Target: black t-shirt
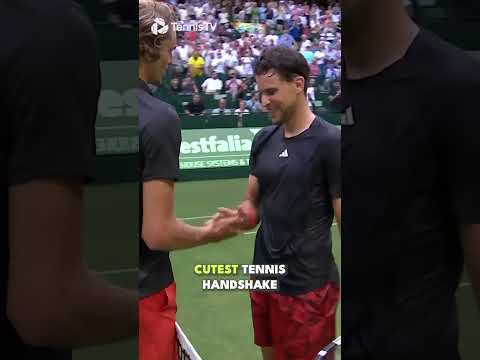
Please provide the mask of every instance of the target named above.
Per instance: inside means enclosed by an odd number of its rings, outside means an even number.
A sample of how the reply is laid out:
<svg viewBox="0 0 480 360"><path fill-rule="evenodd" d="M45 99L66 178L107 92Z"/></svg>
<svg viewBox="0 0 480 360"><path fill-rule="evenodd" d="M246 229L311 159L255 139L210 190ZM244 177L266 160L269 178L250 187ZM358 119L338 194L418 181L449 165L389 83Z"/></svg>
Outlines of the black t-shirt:
<svg viewBox="0 0 480 360"><path fill-rule="evenodd" d="M176 181L179 177L179 158L181 139L181 131L180 120L174 108L170 105L153 96L148 86L141 80L138 93L139 109L140 162L140 172L141 184L149 181L162 179ZM141 236L141 231L143 212L143 195L142 186L140 186L140 209L139 274L139 290L142 297L148 296L169 286L174 280L168 251L153 251L148 248Z"/></svg>
<svg viewBox="0 0 480 360"><path fill-rule="evenodd" d="M423 29L417 36L404 57L377 75L359 80L344 80L342 90L345 102L342 138L343 205L342 210L342 334L373 334L363 342L375 341L375 351L385 351L385 358L396 358L387 351L405 351L403 358L412 358L421 348L430 351L441 342L446 355L456 353L455 293L463 266L460 230L461 224L480 223L480 145L480 121L477 103L480 92L480 64L462 52ZM409 346L397 346L406 342Z"/></svg>
<svg viewBox="0 0 480 360"><path fill-rule="evenodd" d="M191 102L186 106L187 110L192 114L197 115L203 114L202 113L205 109L205 108L202 102L196 104L192 102Z"/></svg>
<svg viewBox="0 0 480 360"><path fill-rule="evenodd" d="M302 294L322 287L327 281L338 282L338 271L332 253L331 229L334 214L332 200L340 197L340 129L317 117L308 129L295 137L285 138L283 127L271 126L264 128L256 135L252 147L250 164L251 174L258 178L260 190L259 196L260 202L261 224L255 241L254 264L285 264L287 268L287 275L279 277L279 292L283 294Z"/></svg>
<svg viewBox="0 0 480 360"><path fill-rule="evenodd" d="M7 31L3 31L0 50L0 72L2 80L0 87L0 105L2 109L2 130L0 134L0 184L0 206L3 214L0 226L1 260L0 296L1 308L0 323L4 353L15 359L71 359L71 351L30 347L23 343L6 316L6 307L8 268L8 188L37 179L63 178L90 179L93 175L95 148L94 128L100 87L98 58L94 31L77 4L67 0L54 0L46 2L19 0L0 3L0 22ZM31 272L35 273L34 263ZM32 274L32 281L37 281Z"/></svg>

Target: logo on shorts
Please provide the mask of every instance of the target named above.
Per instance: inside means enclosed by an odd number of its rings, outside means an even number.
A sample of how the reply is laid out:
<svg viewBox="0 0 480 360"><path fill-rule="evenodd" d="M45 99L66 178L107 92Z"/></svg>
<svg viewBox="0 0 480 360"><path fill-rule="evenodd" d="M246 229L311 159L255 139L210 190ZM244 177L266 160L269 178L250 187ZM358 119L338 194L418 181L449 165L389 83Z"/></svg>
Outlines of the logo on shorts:
<svg viewBox="0 0 480 360"><path fill-rule="evenodd" d="M279 154L279 157L288 157L288 152L286 148L282 153Z"/></svg>
<svg viewBox="0 0 480 360"><path fill-rule="evenodd" d="M167 33L169 26L165 23L164 19L160 18L155 18L154 23L151 27L151 32L155 35L162 34L162 35Z"/></svg>

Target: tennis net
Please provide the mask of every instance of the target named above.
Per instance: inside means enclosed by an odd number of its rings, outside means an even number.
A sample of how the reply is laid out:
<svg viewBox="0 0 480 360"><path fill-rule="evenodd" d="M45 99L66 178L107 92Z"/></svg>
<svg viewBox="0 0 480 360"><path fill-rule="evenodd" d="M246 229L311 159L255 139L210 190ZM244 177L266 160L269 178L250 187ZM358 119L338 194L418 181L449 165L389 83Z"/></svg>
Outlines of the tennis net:
<svg viewBox="0 0 480 360"><path fill-rule="evenodd" d="M202 360L202 359L197 352L183 331L178 323L176 323L177 341L177 345L178 359L181 360Z"/></svg>

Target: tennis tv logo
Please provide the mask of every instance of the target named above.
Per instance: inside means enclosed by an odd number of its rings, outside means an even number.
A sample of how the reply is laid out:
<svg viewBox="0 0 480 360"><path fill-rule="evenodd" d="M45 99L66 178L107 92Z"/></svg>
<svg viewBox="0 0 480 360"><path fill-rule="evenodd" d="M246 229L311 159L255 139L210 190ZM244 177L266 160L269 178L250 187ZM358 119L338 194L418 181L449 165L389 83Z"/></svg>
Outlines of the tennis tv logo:
<svg viewBox="0 0 480 360"><path fill-rule="evenodd" d="M154 22L151 27L151 31L154 35L158 35L160 34L162 35L167 33L169 28L169 25L165 23L165 20L161 18L156 18L155 17Z"/></svg>
<svg viewBox="0 0 480 360"><path fill-rule="evenodd" d="M153 23L151 27L151 31L155 36L159 35L163 35L167 33L170 28L178 32L202 32L207 31L214 32L217 27L217 23L206 22L202 21L180 22L172 22L171 24L167 24L163 18L155 18Z"/></svg>

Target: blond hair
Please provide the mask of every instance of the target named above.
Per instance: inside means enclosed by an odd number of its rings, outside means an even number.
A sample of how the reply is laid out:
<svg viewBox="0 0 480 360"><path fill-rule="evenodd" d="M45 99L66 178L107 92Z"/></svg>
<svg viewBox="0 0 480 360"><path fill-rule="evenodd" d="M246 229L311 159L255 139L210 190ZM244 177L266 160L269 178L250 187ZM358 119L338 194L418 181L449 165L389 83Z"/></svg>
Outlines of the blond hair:
<svg viewBox="0 0 480 360"><path fill-rule="evenodd" d="M139 0L139 57L140 61L149 62L153 62L159 59L160 55L160 50L165 42L173 37L175 33L174 26L170 24L176 21L176 12L172 6L163 1L155 0ZM164 20L167 25L169 25L168 30L165 34L153 34L151 28L154 23L156 18L160 18Z"/></svg>

